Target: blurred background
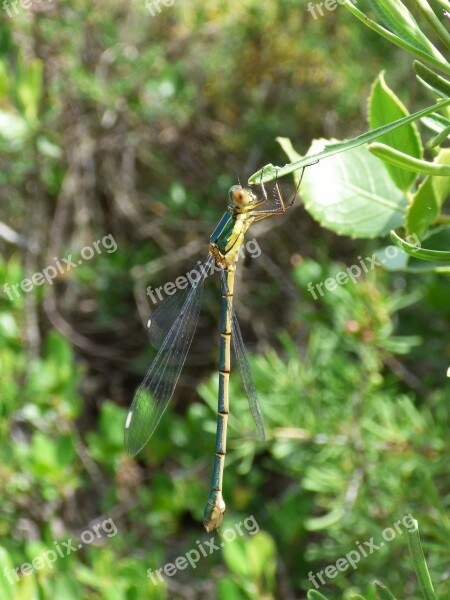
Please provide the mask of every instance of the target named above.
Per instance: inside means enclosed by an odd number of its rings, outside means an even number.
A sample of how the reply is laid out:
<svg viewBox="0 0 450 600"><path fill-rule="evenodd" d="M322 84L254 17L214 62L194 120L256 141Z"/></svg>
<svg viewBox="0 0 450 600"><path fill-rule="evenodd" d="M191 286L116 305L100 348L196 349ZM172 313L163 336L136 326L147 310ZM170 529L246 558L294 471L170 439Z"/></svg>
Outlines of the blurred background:
<svg viewBox="0 0 450 600"><path fill-rule="evenodd" d="M134 460L125 455L123 443L124 420L135 390L155 354L144 328L154 304L145 291L176 280L205 257L210 234L226 208L228 188L267 163L287 162L274 138L288 135L301 153L318 137L345 139L366 130L366 98L379 71L385 68L387 81L412 111L427 105L412 77L411 59L366 29L341 6L313 14L304 0L176 1L171 4L68 0L9 2L0 8L0 600L184 598L188 599L303 598L314 585L307 574L320 572L367 540L382 541L382 531L411 513L419 522L431 575L439 598L448 598L450 519L448 436L450 282L434 274L419 277L374 270L356 284L349 283L315 301L306 286L323 280L379 249L379 241L350 240L321 229L299 204L284 218L267 220L248 231L261 249L261 256L240 261L236 285L236 305L262 407L268 440L259 443L237 372L232 374L228 453L225 472L226 530L252 516L260 532L242 527L244 534L160 583L146 576L210 539L201 525L211 477L216 417L219 315L219 281L208 280L197 333L174 397L149 445ZM333 600L364 592L374 578L383 580L401 598L420 598L409 556L404 524L393 539L352 567L319 585L321 593ZM30 571L22 566L71 538L77 549ZM111 518L116 530L91 539L85 532ZM56 271L51 284L38 278L34 286L22 283L51 265ZM280 180L285 197L293 192L293 181ZM76 266L62 268L69 255Z"/></svg>

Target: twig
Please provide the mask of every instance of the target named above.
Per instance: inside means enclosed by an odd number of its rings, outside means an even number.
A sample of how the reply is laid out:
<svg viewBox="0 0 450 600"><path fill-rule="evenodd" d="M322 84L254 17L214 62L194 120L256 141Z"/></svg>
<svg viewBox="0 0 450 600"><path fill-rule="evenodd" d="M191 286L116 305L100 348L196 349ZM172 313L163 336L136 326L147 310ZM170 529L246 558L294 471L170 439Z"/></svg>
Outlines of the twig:
<svg viewBox="0 0 450 600"><path fill-rule="evenodd" d="M4 240L8 242L16 245L19 247L26 249L30 252L35 255L39 252L39 248L37 244L31 240L29 241L16 232L10 227L4 223L0 221L0 235Z"/></svg>
<svg viewBox="0 0 450 600"><path fill-rule="evenodd" d="M131 275L135 280L139 280L162 270L174 264L178 264L186 258L197 254L203 247L206 255L206 245L204 240L195 240L165 256L164 256L144 265L134 267L131 271Z"/></svg>
<svg viewBox="0 0 450 600"><path fill-rule="evenodd" d="M412 389L422 396L427 394L427 389L423 385L419 379L412 373L399 361L392 355L386 354L383 358L385 363L394 373L397 377L403 381Z"/></svg>
<svg viewBox="0 0 450 600"><path fill-rule="evenodd" d="M92 342L87 338L76 331L71 324L66 321L58 311L55 295L52 291L44 302L43 306L46 314L52 324L59 332L70 340L72 344L94 356L111 360L117 361L118 357L116 352Z"/></svg>

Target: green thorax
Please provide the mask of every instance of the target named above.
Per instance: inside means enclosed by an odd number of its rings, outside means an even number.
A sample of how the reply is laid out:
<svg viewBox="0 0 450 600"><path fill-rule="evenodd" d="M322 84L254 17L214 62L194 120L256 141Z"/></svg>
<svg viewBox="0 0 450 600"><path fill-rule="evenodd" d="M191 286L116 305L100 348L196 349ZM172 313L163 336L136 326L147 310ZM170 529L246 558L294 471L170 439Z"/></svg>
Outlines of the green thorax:
<svg viewBox="0 0 450 600"><path fill-rule="evenodd" d="M225 254L227 250L227 246L231 236L232 235L236 220L232 212L228 211L223 215L220 221L210 238L210 243L217 245L221 253Z"/></svg>

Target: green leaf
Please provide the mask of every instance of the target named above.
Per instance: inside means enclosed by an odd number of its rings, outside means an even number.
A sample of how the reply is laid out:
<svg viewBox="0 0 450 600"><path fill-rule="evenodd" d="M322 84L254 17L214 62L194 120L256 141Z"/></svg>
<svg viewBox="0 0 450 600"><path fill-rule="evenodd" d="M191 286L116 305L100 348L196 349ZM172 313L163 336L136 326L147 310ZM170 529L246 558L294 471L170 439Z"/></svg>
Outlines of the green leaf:
<svg viewBox="0 0 450 600"><path fill-rule="evenodd" d="M444 58L434 45L430 42L428 38L422 31L412 14L400 0L370 0L371 5L387 27L400 38L417 49L422 51L439 60L445 62Z"/></svg>
<svg viewBox="0 0 450 600"><path fill-rule="evenodd" d="M39 107L43 91L43 64L41 60L37 59L25 61L23 58L18 62L15 86L15 91L18 107L26 119L32 126L36 126L38 122Z"/></svg>
<svg viewBox="0 0 450 600"><path fill-rule="evenodd" d="M55 579L52 588L52 596L55 598L63 598L66 600L78 600L82 591L78 582L73 578L68 575L64 574L59 574Z"/></svg>
<svg viewBox="0 0 450 600"><path fill-rule="evenodd" d="M450 134L450 123L448 126L443 129L429 142L429 147L434 148L441 145L445 140L449 138Z"/></svg>
<svg viewBox="0 0 450 600"><path fill-rule="evenodd" d="M350 150L343 155L333 157L305 171L302 188L302 196L306 210L323 226L339 234L360 238L372 238L386 235L392 228L403 224L407 202L405 196L394 184L388 175L383 162L376 159L364 148ZM324 141L314 141L310 151L315 152Z"/></svg>
<svg viewBox="0 0 450 600"><path fill-rule="evenodd" d="M0 579L0 600L12 600L15 590L15 589L8 579L8 574L10 581L15 582L14 577L12 574L14 570L14 566L12 561L7 551L4 547L0 546L0 572L2 576Z"/></svg>
<svg viewBox="0 0 450 600"><path fill-rule="evenodd" d="M277 167L271 164L265 166L252 175L248 180L249 185L269 182L289 174L302 167L314 164L318 161L336 154L353 149L363 144L368 143L389 132L414 121L437 111L446 106L450 105L450 98L448 98L434 105L391 123L360 135L350 140L342 141L327 145L324 149L317 153L308 155L294 162L281 167Z"/></svg>
<svg viewBox="0 0 450 600"><path fill-rule="evenodd" d="M55 444L49 436L47 436L40 432L36 432L33 436L31 446L32 455L33 459L33 463L30 467L30 471L37 475L47 471L49 475L57 475L60 471L60 467Z"/></svg>
<svg viewBox="0 0 450 600"><path fill-rule="evenodd" d="M307 596L308 600L329 600L324 595L317 591L312 589L310 589L309 591L308 589Z"/></svg>
<svg viewBox="0 0 450 600"><path fill-rule="evenodd" d="M26 121L21 117L13 113L0 110L0 136L11 143L15 146L20 146L21 144L26 138L30 130L30 128Z"/></svg>
<svg viewBox="0 0 450 600"><path fill-rule="evenodd" d="M7 56L10 54L12 45L12 28L10 24L8 24L8 20L5 19L0 22L0 56Z"/></svg>
<svg viewBox="0 0 450 600"><path fill-rule="evenodd" d="M0 98L6 98L8 93L10 83L10 79L7 66L5 61L0 60ZM1 25L0 30L1 32Z"/></svg>
<svg viewBox="0 0 450 600"><path fill-rule="evenodd" d="M241 539L237 539L231 544L225 544L223 548L222 555L229 570L240 577L249 578L251 570L247 560L247 555L245 543L245 540Z"/></svg>
<svg viewBox="0 0 450 600"><path fill-rule="evenodd" d="M380 582L376 581L373 584L374 591L375 595L378 600L396 600L394 596L386 586Z"/></svg>
<svg viewBox="0 0 450 600"><path fill-rule="evenodd" d="M12 314L8 313L2 313L0 316L0 334L2 337L14 339L18 336L19 329L17 323Z"/></svg>
<svg viewBox="0 0 450 600"><path fill-rule="evenodd" d="M272 537L262 530L256 535L245 541L249 563L251 567L251 573L254 580L260 579L264 575L274 586L275 580L276 558L276 546Z"/></svg>
<svg viewBox="0 0 450 600"><path fill-rule="evenodd" d="M311 531L318 531L326 529L342 520L345 515L345 511L343 507L336 507L325 515L318 517L309 518L305 520L305 529Z"/></svg>
<svg viewBox="0 0 450 600"><path fill-rule="evenodd" d="M408 530L408 541L414 568L418 578L425 600L436 600L436 599L430 575L427 566L421 544L417 521L414 521L416 528Z"/></svg>
<svg viewBox="0 0 450 600"><path fill-rule="evenodd" d="M420 173L438 176L450 176L450 166L433 163L423 160L417 159L394 149L381 143L372 143L368 148L370 152L382 160L387 161L395 165L416 173Z"/></svg>
<svg viewBox="0 0 450 600"><path fill-rule="evenodd" d="M363 12L359 10L351 0L341 0L341 3L355 16L367 26L396 45L404 49L416 57L426 61L444 72L450 74L450 65L441 54L437 51L435 47L431 45L422 33L420 29L416 39L411 40L406 35L398 35L387 29L371 19ZM422 42L426 39L425 46L430 47L430 51L424 50L422 46L418 41ZM394 29L396 28L394 23Z"/></svg>
<svg viewBox="0 0 450 600"><path fill-rule="evenodd" d="M443 116L438 114L436 114L431 116L425 117L421 119L421 122L432 131L439 133L448 126L450 125L450 120Z"/></svg>
<svg viewBox="0 0 450 600"><path fill-rule="evenodd" d="M270 535L260 530L258 534L249 538L240 538L236 539L231 543L226 543L223 547L223 557L230 571L255 583L258 583L264 580L266 590L274 591L275 587L276 553L276 547L274 542Z"/></svg>
<svg viewBox="0 0 450 600"><path fill-rule="evenodd" d="M449 262L450 260L450 251L441 251L426 249L421 248L408 243L397 235L395 231L391 231L390 234L392 240L401 248L408 254L416 258L428 261Z"/></svg>
<svg viewBox="0 0 450 600"><path fill-rule="evenodd" d="M405 270L408 264L409 257L406 253L396 246L390 245L377 250L376 254L378 262L382 262L381 263L384 269L388 271L392 271ZM394 256L393 251L394 247L396 251Z"/></svg>
<svg viewBox="0 0 450 600"><path fill-rule="evenodd" d="M74 440L71 436L67 435L63 435L59 437L56 443L56 453L60 467L69 467L74 464L77 455Z"/></svg>
<svg viewBox="0 0 450 600"><path fill-rule="evenodd" d="M408 234L415 234L421 239L430 226L436 219L439 216L442 205L450 193L450 178L442 177L427 176L423 181L414 195L408 208L406 216L406 229ZM450 149L443 149L434 159L434 163L450 165Z"/></svg>
<svg viewBox="0 0 450 600"><path fill-rule="evenodd" d="M381 126L406 116L409 114L406 108L395 94L387 85L384 79L384 74L382 71L373 84L369 102L369 123L371 129L375 129ZM381 136L379 141L395 149L417 158L423 157L423 149L416 125L413 122L408 125ZM416 175L397 166L387 162L386 166L389 173L395 184L404 191L408 190L415 180Z"/></svg>
<svg viewBox="0 0 450 600"><path fill-rule="evenodd" d="M22 578L18 584L15 590L14 600L35 600L39 598L38 593L39 593L38 586L35 575L29 575L29 576Z"/></svg>
<svg viewBox="0 0 450 600"><path fill-rule="evenodd" d="M39 136L36 141L39 152L45 156L52 158L61 158L62 154L63 154L61 149L47 138L43 136Z"/></svg>
<svg viewBox="0 0 450 600"><path fill-rule="evenodd" d="M249 600L249 595L243 591L241 586L229 577L223 577L219 579L217 586L218 598L220 600Z"/></svg>
<svg viewBox="0 0 450 600"><path fill-rule="evenodd" d="M418 10L434 31L447 48L450 48L450 35L444 26L438 18L430 5L427 0L414 0L414 7Z"/></svg>
<svg viewBox="0 0 450 600"><path fill-rule="evenodd" d="M430 88L438 93L442 97L446 98L450 96L450 82L446 79L437 74L419 61L414 61L413 63L414 69L418 78L424 82Z"/></svg>

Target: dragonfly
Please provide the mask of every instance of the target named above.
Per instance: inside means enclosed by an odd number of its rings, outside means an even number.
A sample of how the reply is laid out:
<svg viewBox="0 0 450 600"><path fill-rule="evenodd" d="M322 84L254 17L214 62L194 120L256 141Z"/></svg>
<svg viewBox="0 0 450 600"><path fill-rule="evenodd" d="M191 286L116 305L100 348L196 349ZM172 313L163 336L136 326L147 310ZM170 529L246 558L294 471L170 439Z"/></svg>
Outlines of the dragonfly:
<svg viewBox="0 0 450 600"><path fill-rule="evenodd" d="M198 275L189 287L166 299L154 312L148 324L151 342L158 348L158 352L134 396L125 424L125 449L129 455L134 456L144 447L153 434L174 392L193 339L199 316L202 299L203 284L207 276L214 270L220 271L221 304L218 403L215 451L211 488L204 513L203 524L208 532L219 529L226 507L222 492L229 408L229 383L231 364L231 339L233 343L236 359L250 407L260 439L265 440L265 432L257 394L238 321L233 306L235 276L239 252L244 242L245 234L251 225L265 219L282 215L294 205L304 172L304 166L294 196L286 203L283 198L276 178L274 193L275 205L270 207L269 197L261 178L259 185L263 196L259 198L251 189L238 184L230 187L228 208L210 238L208 255L197 271Z"/></svg>

